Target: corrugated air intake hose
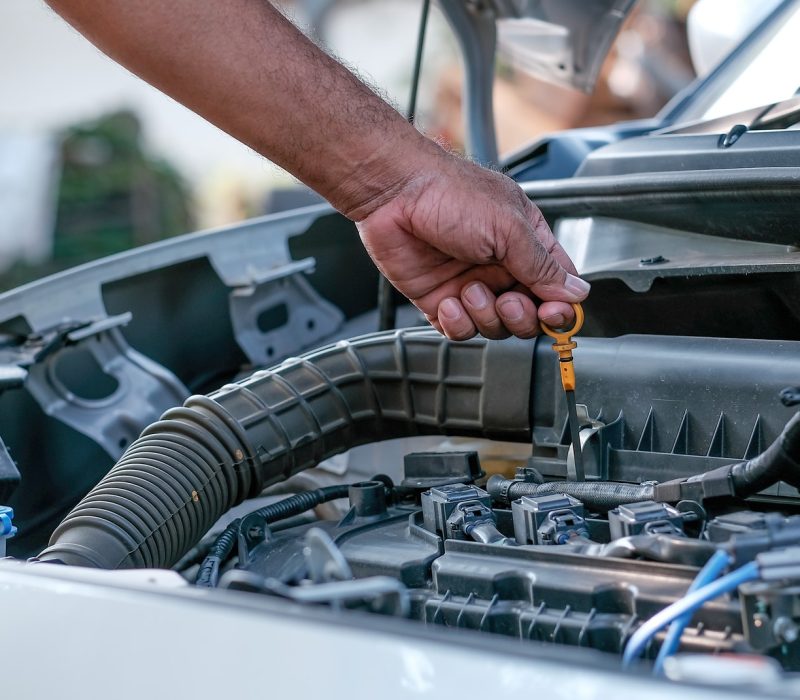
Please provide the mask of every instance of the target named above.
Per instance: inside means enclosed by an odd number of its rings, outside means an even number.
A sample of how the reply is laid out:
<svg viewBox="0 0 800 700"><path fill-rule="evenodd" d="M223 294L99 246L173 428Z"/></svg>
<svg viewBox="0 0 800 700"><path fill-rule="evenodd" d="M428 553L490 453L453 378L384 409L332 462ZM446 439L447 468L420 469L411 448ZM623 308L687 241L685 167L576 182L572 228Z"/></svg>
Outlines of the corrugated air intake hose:
<svg viewBox="0 0 800 700"><path fill-rule="evenodd" d="M370 335L331 345L229 385L208 396L192 396L180 407L167 411L161 420L149 426L94 489L70 512L54 532L39 560L110 569L140 567L169 567L191 548L228 509L260 493L263 488L357 445L392 438L429 434L473 436L515 441L530 441L530 389L532 374L532 343L514 340L452 342L431 330L405 330Z"/></svg>

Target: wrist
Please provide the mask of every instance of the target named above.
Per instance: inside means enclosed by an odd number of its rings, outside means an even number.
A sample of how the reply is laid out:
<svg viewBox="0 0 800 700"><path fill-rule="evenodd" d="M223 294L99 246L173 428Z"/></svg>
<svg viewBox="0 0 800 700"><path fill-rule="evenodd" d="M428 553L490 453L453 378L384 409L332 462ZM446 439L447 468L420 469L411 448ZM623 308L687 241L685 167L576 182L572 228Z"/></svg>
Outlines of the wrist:
<svg viewBox="0 0 800 700"><path fill-rule="evenodd" d="M410 125L406 123L391 139L382 134L360 159L354 160L352 169L337 185L335 191L328 198L335 207L353 221L359 222L409 188L416 179L438 168L448 154L438 144L424 136Z"/></svg>

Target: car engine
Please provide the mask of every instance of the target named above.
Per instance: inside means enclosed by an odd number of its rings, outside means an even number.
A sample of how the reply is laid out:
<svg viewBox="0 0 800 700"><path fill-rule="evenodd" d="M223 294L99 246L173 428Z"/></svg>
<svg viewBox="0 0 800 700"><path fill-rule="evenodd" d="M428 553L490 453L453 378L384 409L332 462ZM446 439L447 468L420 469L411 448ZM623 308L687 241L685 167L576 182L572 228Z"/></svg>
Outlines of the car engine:
<svg viewBox="0 0 800 700"><path fill-rule="evenodd" d="M37 561L100 568L177 568L194 586L282 598L301 605L330 607L342 614L372 614L416 620L419 624L516 638L526 643L580 647L623 657L624 666L654 663L659 673L693 654L734 654L782 672L799 669L800 629L800 419L791 407L800 401L800 357L797 342L648 335L578 339L575 360L586 480L575 481L564 396L550 339L452 342L431 330L407 329L347 339L283 362L206 395L194 395L144 430L114 466L59 524ZM215 527L229 509L344 451L366 443L425 435L446 435L530 445L528 460L485 464L476 449L409 450L400 465L376 460L371 478L303 489ZM319 518L327 502L345 505Z"/></svg>
<svg viewBox="0 0 800 700"><path fill-rule="evenodd" d="M0 613L5 692L11 697L250 697L257 690L291 698L482 696L502 700L532 693L561 698L665 698L798 697L800 682L800 295L798 92L792 74L800 0L749 4L761 9L713 6L687 47L721 54L654 116L599 127L589 106L577 129L551 133L500 157L494 114L494 76L520 71L514 82L537 92L539 80L590 92L600 74L621 85L640 73L675 90L670 71L645 60L667 36L650 17L640 37L622 25L634 1L439 0L462 53L464 152L518 182L591 289L575 351L573 396L551 338L452 341L439 334L383 279L364 249L356 225L325 204L281 211L221 228L162 240L59 272L0 294ZM407 118L415 125L429 2L423 3ZM611 70L603 59L621 29L620 62ZM755 22L741 37L730 34L745 13ZM97 144L88 143L80 163L97 160ZM536 132L554 116L536 108ZM547 89L540 105L564 97ZM89 201L80 187L71 187L76 202ZM321 18L333 3L313 2ZM513 110L528 115L528 96Z"/></svg>

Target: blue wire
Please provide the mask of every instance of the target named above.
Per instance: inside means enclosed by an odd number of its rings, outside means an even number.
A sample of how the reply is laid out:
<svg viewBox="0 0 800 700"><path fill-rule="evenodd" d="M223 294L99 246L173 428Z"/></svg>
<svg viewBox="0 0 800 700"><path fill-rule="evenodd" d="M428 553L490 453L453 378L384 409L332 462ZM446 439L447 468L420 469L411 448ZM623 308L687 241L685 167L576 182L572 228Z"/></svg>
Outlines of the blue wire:
<svg viewBox="0 0 800 700"><path fill-rule="evenodd" d="M663 672L663 666L666 659L677 651L684 630L691 621L693 613L689 612L672 622L656 659L654 667L654 675L660 676ZM700 571L688 589L687 593L691 593L716 580L731 563L731 556L723 550L717 550Z"/></svg>
<svg viewBox="0 0 800 700"><path fill-rule="evenodd" d="M707 602L714 599L723 594L735 590L738 586L755 579L759 578L759 569L756 562L751 562L721 578L687 595L661 611L642 624L629 640L623 653L623 667L629 667L643 652L653 637L664 627L685 614L694 612Z"/></svg>

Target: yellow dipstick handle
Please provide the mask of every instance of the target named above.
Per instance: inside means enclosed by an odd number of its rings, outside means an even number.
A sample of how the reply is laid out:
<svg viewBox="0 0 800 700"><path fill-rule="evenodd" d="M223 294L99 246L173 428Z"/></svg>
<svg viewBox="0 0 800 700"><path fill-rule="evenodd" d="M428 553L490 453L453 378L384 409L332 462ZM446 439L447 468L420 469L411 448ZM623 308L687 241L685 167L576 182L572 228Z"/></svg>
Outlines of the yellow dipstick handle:
<svg viewBox="0 0 800 700"><path fill-rule="evenodd" d="M572 351L578 344L571 339L582 328L584 321L584 313L581 305L577 303L570 304L575 312L575 320L572 326L568 330L555 329L540 321L541 328L546 334L554 339L553 349L559 354L562 384L565 391L575 391L575 376Z"/></svg>

